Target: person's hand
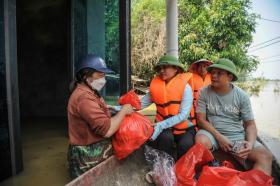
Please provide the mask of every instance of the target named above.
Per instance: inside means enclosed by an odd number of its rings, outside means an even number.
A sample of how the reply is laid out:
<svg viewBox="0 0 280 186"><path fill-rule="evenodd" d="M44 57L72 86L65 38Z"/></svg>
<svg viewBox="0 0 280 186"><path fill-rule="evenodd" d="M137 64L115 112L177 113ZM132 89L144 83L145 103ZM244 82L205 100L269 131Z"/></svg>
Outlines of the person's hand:
<svg viewBox="0 0 280 186"><path fill-rule="evenodd" d="M243 148L242 148L237 152L235 154L236 156L241 158L243 159L247 159L247 158L249 154L252 150L253 148L253 144L249 143L248 141L244 141L243 144Z"/></svg>
<svg viewBox="0 0 280 186"><path fill-rule="evenodd" d="M154 131L150 139L152 141L154 141L163 130L162 126L160 124L156 124L154 127Z"/></svg>
<svg viewBox="0 0 280 186"><path fill-rule="evenodd" d="M125 115L128 115L134 112L133 107L129 104L125 104L124 106L123 104L121 111L125 113Z"/></svg>
<svg viewBox="0 0 280 186"><path fill-rule="evenodd" d="M155 122L150 122L150 126L154 127L155 126L158 124Z"/></svg>
<svg viewBox="0 0 280 186"><path fill-rule="evenodd" d="M107 108L110 109L114 109L114 106L112 105L107 105Z"/></svg>
<svg viewBox="0 0 280 186"><path fill-rule="evenodd" d="M219 146L223 151L227 152L232 150L232 142L225 136L221 134L217 139Z"/></svg>

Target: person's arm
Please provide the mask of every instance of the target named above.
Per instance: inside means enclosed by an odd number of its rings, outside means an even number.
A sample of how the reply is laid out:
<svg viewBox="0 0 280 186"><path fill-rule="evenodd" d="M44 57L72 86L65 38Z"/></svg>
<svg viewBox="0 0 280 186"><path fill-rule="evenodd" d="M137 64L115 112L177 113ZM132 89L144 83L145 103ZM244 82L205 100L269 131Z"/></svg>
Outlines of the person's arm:
<svg viewBox="0 0 280 186"><path fill-rule="evenodd" d="M149 91L145 96L142 97L140 101L141 101L141 109L143 109L149 106L153 103L151 100L151 96Z"/></svg>
<svg viewBox="0 0 280 186"><path fill-rule="evenodd" d="M248 121L244 121L245 135L245 140L243 145L244 145L242 149L238 152L235 154L239 157L246 159L249 154L253 148L255 142L257 137L257 129L254 120L250 120Z"/></svg>
<svg viewBox="0 0 280 186"><path fill-rule="evenodd" d="M109 129L105 135L104 137L108 137L107 138L112 136L118 129L120 124L121 124L122 119L127 115L132 113L133 111L134 113L132 106L130 104L126 104L124 105L123 105L121 109L116 115L112 117L110 121L110 125Z"/></svg>
<svg viewBox="0 0 280 186"><path fill-rule="evenodd" d="M197 113L198 124L200 128L206 130L212 134L219 144L220 148L224 151L227 152L231 150L232 149L232 145L230 140L215 129L211 123L206 120L206 114L204 113Z"/></svg>
<svg viewBox="0 0 280 186"><path fill-rule="evenodd" d="M192 91L189 85L187 84L185 88L181 103L179 113L167 119L157 123L155 126L155 129L153 134L151 138L153 140L155 140L157 137L162 131L164 129L172 127L177 124L188 119L192 106L193 97L192 95ZM188 121L189 125L188 126L190 127L194 125L190 122L192 121Z"/></svg>
<svg viewBox="0 0 280 186"><path fill-rule="evenodd" d="M142 97L140 101L141 101L141 109L143 109L149 106L153 103L151 100L150 92L149 92L144 96ZM122 109L122 105L107 105L109 109L112 109L116 111L120 111Z"/></svg>
<svg viewBox="0 0 280 186"><path fill-rule="evenodd" d="M244 149L241 149L236 155L242 158L246 159L249 154L253 148L255 142L257 137L257 130L256 126L252 109L251 104L249 97L245 92L241 92L240 103L241 101L240 107L240 111L241 119L243 120L243 124L245 132L245 134Z"/></svg>

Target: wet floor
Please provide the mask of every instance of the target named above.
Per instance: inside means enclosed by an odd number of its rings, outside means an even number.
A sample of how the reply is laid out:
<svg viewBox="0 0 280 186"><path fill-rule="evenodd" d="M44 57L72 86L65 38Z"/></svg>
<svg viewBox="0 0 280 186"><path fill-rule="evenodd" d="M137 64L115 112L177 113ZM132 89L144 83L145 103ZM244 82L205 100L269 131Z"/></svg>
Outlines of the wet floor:
<svg viewBox="0 0 280 186"><path fill-rule="evenodd" d="M16 176L7 179L0 183L1 186L33 186L37 185L44 186L60 186L64 185L70 181L70 178L68 177L66 155L68 145L67 130L67 124L65 119L61 119L55 118L53 119L50 118L46 119L30 119L22 123L22 142L23 154L24 170Z"/></svg>

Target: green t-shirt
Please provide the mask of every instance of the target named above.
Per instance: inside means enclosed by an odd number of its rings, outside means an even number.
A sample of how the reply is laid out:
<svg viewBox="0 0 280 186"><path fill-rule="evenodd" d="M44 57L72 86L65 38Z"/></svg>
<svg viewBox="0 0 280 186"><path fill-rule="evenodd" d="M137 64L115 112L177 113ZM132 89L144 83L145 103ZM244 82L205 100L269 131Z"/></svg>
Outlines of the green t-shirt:
<svg viewBox="0 0 280 186"><path fill-rule="evenodd" d="M206 114L207 119L219 132L227 137L231 140L244 140L245 136L245 132L243 122L244 121L254 120L253 114L249 97L243 90L236 86L232 84L232 90L225 95L220 95L216 93L211 89L211 84L201 89L198 100L198 103L196 111L198 113L202 113Z"/></svg>

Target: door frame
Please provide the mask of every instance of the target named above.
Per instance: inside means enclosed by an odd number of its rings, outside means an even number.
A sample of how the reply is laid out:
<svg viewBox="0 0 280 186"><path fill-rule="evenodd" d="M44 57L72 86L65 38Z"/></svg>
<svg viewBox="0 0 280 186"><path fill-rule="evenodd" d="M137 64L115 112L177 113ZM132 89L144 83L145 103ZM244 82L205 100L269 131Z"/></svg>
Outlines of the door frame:
<svg viewBox="0 0 280 186"><path fill-rule="evenodd" d="M17 59L17 41L16 18L16 0L4 0L4 44L5 50L6 80L7 97L8 117L9 133L10 145L11 163L12 171L12 175L16 175L18 173L23 170L22 147L21 135L20 126L20 116L19 101L18 82Z"/></svg>
<svg viewBox="0 0 280 186"><path fill-rule="evenodd" d="M131 0L119 0L119 34L120 68L120 83L120 93L121 95L131 89L131 25L130 21L131 11ZM74 71L75 59L75 54L74 49L75 51L74 28L74 13L73 15L74 9L74 0L71 0L70 17L71 17L70 24L70 44L71 42L70 51L70 58L71 64L70 71L71 77L73 80L75 75Z"/></svg>

